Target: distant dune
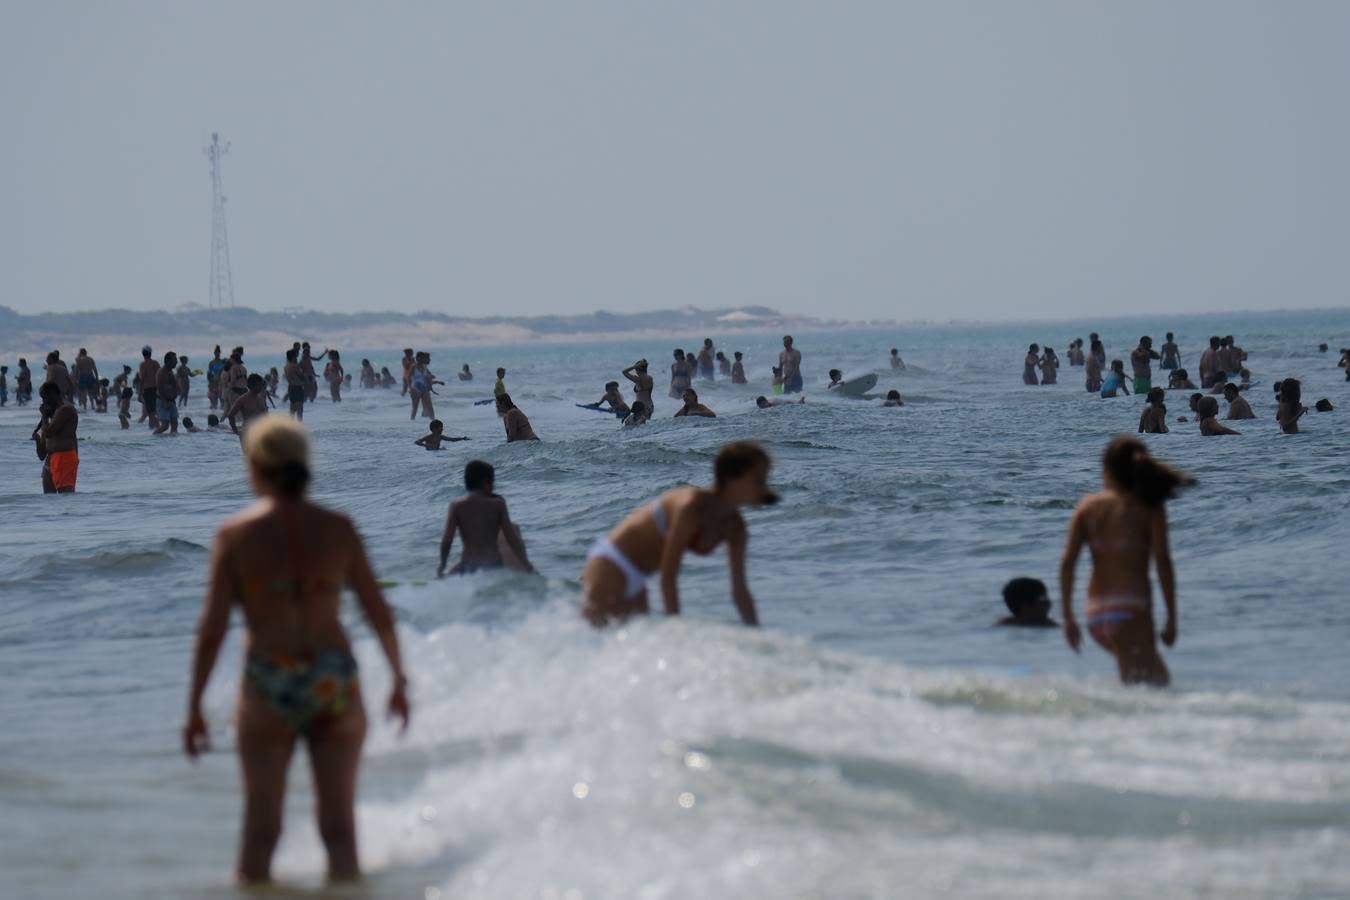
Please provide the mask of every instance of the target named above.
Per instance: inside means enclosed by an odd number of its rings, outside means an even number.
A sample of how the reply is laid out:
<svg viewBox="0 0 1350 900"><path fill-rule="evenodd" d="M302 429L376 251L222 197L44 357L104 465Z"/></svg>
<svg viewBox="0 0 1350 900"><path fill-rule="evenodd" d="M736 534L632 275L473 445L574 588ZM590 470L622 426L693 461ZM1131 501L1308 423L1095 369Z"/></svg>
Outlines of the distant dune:
<svg viewBox="0 0 1350 900"><path fill-rule="evenodd" d="M68 359L82 346L95 356L132 358L146 342L160 351L173 349L205 356L214 344L281 350L297 340L338 348L389 349L411 346L431 348L479 344L552 343L678 335L679 340L769 331L811 331L847 327L853 323L784 314L767 307L753 306L706 310L693 307L641 313L595 312L581 315L460 317L427 311L408 314L393 312L338 314L306 310L262 311L242 307L226 310L188 308L167 312L145 312L114 309L82 312L25 314L0 305L0 356L10 365L19 356L41 360L50 349L60 349Z"/></svg>

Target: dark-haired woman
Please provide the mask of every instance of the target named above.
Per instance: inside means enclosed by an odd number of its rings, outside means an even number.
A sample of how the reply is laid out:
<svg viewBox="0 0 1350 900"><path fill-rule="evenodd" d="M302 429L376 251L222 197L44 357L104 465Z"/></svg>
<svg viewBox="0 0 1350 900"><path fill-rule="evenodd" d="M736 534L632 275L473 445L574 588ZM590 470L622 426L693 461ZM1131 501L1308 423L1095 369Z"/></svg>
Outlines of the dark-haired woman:
<svg viewBox="0 0 1350 900"><path fill-rule="evenodd" d="M1308 411L1301 401L1301 384L1297 379L1289 378L1279 383L1278 404L1276 418L1283 432L1287 434L1299 433L1298 420Z"/></svg>
<svg viewBox="0 0 1350 900"><path fill-rule="evenodd" d="M673 354L674 361L671 366L671 381L669 396L676 399L680 399L691 384L693 371L693 364L686 356L685 351L676 348Z"/></svg>
<svg viewBox="0 0 1350 900"><path fill-rule="evenodd" d="M507 442L528 441L535 441L539 440L524 412L517 407L508 393L497 394L495 400L497 413L502 419L505 431Z"/></svg>
<svg viewBox="0 0 1350 900"><path fill-rule="evenodd" d="M771 459L758 444L737 441L722 448L715 459L713 487L677 487L635 510L607 535L598 539L589 552L583 574L583 615L597 627L649 611L646 581L659 571L666 614L679 614L678 573L685 551L707 556L726 543L733 599L744 624L758 625L755 605L745 579L746 529L740 508L776 503L779 497L767 487Z"/></svg>
<svg viewBox="0 0 1350 900"><path fill-rule="evenodd" d="M238 699L235 737L243 775L244 822L236 877L250 883L268 881L273 852L280 834L287 773L297 739L304 739L309 753L317 799L318 828L328 855L328 876L335 880L359 876L354 820L357 769L366 725L355 660L339 617L340 588L350 585L394 672L388 711L407 725L409 710L394 623L353 524L344 516L311 503L303 496L308 480L308 442L301 425L286 417L271 417L256 422L245 435L245 454L257 502L224 522L215 539L207 591L196 642L184 738L185 752L194 759L207 748L208 729L201 701L236 603L242 607L246 632L244 673Z"/></svg>
<svg viewBox="0 0 1350 900"><path fill-rule="evenodd" d="M1193 479L1152 459L1142 441L1123 436L1109 443L1103 458L1103 491L1082 498L1071 519L1060 571L1065 640L1078 653L1082 637L1073 609L1073 590L1077 560L1084 543L1090 548L1093 564L1087 595L1087 628L1095 640L1115 656L1122 682L1166 686L1170 675L1157 649L1149 574L1150 561L1155 565L1168 615L1160 637L1170 647L1177 637L1175 581L1168 540L1165 503L1181 487L1193 483Z"/></svg>
<svg viewBox="0 0 1350 900"><path fill-rule="evenodd" d="M1091 345L1089 354L1085 357L1085 387L1088 392L1098 393L1102 386L1102 363L1100 359L1100 354L1104 353L1104 348L1100 341L1094 338Z"/></svg>
<svg viewBox="0 0 1350 900"><path fill-rule="evenodd" d="M1029 346L1029 349L1024 359L1024 364L1023 381L1025 385L1030 385L1034 386L1040 384L1036 369L1042 365L1040 355L1039 346L1034 343Z"/></svg>

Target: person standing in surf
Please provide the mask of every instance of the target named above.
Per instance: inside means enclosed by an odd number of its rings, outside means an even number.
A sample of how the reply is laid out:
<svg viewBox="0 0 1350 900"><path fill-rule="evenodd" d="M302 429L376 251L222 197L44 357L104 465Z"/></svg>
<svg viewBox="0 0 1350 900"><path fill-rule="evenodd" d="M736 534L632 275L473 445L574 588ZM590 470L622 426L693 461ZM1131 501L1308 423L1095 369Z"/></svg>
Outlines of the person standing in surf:
<svg viewBox="0 0 1350 900"><path fill-rule="evenodd" d="M243 679L238 696L235 742L242 770L244 798L243 829L235 875L241 882L255 884L270 881L271 859L281 833L287 774L296 743L303 738L310 757L317 804L318 830L327 854L330 881L359 878L354 807L358 766L367 724L354 656L339 615L342 588L349 585L393 672L387 709L406 732L410 710L393 615L380 590L359 535L349 518L311 503L304 495L310 478L308 440L301 425L283 416L259 421L247 434L243 446L257 502L223 522L214 540L208 584L194 649L183 747L193 761L210 745L202 700L236 603L241 607L245 626Z"/></svg>
<svg viewBox="0 0 1350 900"><path fill-rule="evenodd" d="M779 496L767 487L771 461L762 446L751 442L733 442L721 448L714 462L714 484L710 487L678 486L637 509L591 547L583 573L583 616L597 627L650 611L646 582L659 571L665 613L678 616L681 606L678 588L679 570L686 550L706 557L725 542L732 585L732 598L743 623L752 626L759 625L754 599L747 585L745 568L748 534L740 509L775 504Z"/></svg>
<svg viewBox="0 0 1350 900"><path fill-rule="evenodd" d="M1039 385L1040 381L1036 370L1041 366L1040 349L1038 344L1033 343L1029 345L1024 361L1024 370L1022 376L1024 385L1035 386Z"/></svg>
<svg viewBox="0 0 1350 900"><path fill-rule="evenodd" d="M786 334L783 338L784 350L780 352L779 357L783 389L784 394L801 393L803 386L803 378L800 370L802 357L801 352L794 347L794 340L792 336Z"/></svg>
<svg viewBox="0 0 1350 900"><path fill-rule="evenodd" d="M693 361L686 358L685 352L681 349L675 349L673 354L674 361L671 366L671 380L669 394L672 398L679 399L690 386L692 378L692 367Z"/></svg>
<svg viewBox="0 0 1350 900"><path fill-rule="evenodd" d="M1180 360L1179 347L1175 342L1173 332L1166 332L1165 341L1160 348L1161 353L1160 370L1174 370L1180 368Z"/></svg>
<svg viewBox="0 0 1350 900"><path fill-rule="evenodd" d="M649 418L654 407L652 396L654 389L654 379L648 372L648 362L645 357L637 361L631 366L622 370L621 374L633 384L634 403L642 402Z"/></svg>
<svg viewBox="0 0 1350 900"><path fill-rule="evenodd" d="M455 536L461 536L463 547L459 561L448 569L449 574L468 574L482 570L508 567L527 572L533 572L519 528L511 520L505 499L494 493L495 471L493 466L481 460L473 460L465 465L464 480L467 493L450 504L441 542L437 577L447 574L447 564Z"/></svg>
<svg viewBox="0 0 1350 900"><path fill-rule="evenodd" d="M1082 636L1073 608L1074 579L1078 558L1085 543L1090 549L1093 567L1087 593L1086 624L1094 640L1115 657L1122 682L1167 686L1171 676L1157 648L1149 570L1152 561L1163 595L1167 618L1160 635L1164 644L1172 647L1178 634L1175 576L1170 551L1165 503L1181 488L1195 483L1191 477L1154 460L1138 438L1120 437L1110 443L1103 454L1103 491L1082 498L1072 516L1060 569L1063 623L1066 640L1074 652L1080 652Z"/></svg>

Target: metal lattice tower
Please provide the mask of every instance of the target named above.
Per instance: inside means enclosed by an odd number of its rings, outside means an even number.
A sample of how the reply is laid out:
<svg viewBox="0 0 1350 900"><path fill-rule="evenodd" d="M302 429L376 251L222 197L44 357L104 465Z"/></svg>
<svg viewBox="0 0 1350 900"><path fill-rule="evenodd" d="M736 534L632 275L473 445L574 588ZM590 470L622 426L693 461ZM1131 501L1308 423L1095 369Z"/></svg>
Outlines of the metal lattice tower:
<svg viewBox="0 0 1350 900"><path fill-rule="evenodd" d="M229 151L230 146L228 142L222 144L217 133L213 133L211 143L204 150L210 161L212 182L213 202L209 296L208 305L210 309L232 308L234 304L230 256L225 208L227 199L222 190L221 157Z"/></svg>

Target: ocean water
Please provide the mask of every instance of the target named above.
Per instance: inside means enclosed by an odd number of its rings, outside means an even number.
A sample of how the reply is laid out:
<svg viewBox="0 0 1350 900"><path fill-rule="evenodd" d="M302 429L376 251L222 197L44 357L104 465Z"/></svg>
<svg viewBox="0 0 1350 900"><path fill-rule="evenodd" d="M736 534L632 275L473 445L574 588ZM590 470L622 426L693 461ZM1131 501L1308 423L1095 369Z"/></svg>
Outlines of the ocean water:
<svg viewBox="0 0 1350 900"><path fill-rule="evenodd" d="M677 404L658 393L658 420L638 430L578 408L637 356L668 360L670 341L431 350L440 373L471 363L480 381L443 387L436 412L467 441L435 455L411 444L422 433L395 392L354 390L340 407L322 399L306 413L316 453L315 497L355 517L396 608L413 691L414 725L402 739L380 717L389 678L372 640L349 609L371 721L358 813L365 883L341 896L389 898L1350 897L1350 604L1345 603L1350 393L1335 351L1350 344L1350 314L1343 311L801 334L808 404L756 411L778 343L770 334L716 342L745 352L753 386L699 385L717 420L669 420ZM0 409L0 721L0 895L7 897L229 897L241 802L229 723L239 671L237 631L223 653L206 703L216 749L193 767L179 749L191 644L214 526L250 500L236 441L218 434L158 438L119 430L114 416L83 416L79 494L43 498L28 436L35 412ZM1250 354L1255 412L1238 438L1201 440L1192 423L1146 439L1157 455L1194 473L1201 483L1169 507L1179 587L1180 641L1166 654L1175 684L1165 691L1119 687L1108 655L1090 644L1076 657L1056 630L997 629L1004 580L1026 574L1053 583L1068 516L1078 496L1097 487L1099 452L1111 435L1135 431L1141 400L1087 395L1079 369L1063 368L1059 386L1021 386L1021 357L1031 340L1063 348L1097 329L1115 358L1144 333L1176 332L1191 370L1209 333L1235 333ZM578 621L579 577L587 545L637 504L676 484L707 481L717 447L750 436L770 446L783 504L750 514L750 578L764 628L737 626L722 555L685 561L684 614L596 632ZM542 576L498 573L434 580L439 529L469 457L489 459ZM287 896L326 896L306 764L295 761L276 872ZM489 395L496 365L544 441L506 446L495 413L468 401ZM1339 410L1305 417L1301 435L1279 433L1269 384L1287 375L1303 379L1306 404L1326 395ZM899 410L824 395L828 368L880 374L879 391L898 387L908 404ZM394 367L398 350L341 348L349 366L364 356ZM896 375L885 365L896 345L912 368ZM187 411L205 422L201 385ZM276 362L260 348L249 348L249 362ZM675 338L696 349L703 333Z"/></svg>

